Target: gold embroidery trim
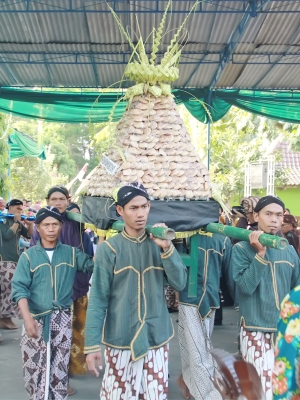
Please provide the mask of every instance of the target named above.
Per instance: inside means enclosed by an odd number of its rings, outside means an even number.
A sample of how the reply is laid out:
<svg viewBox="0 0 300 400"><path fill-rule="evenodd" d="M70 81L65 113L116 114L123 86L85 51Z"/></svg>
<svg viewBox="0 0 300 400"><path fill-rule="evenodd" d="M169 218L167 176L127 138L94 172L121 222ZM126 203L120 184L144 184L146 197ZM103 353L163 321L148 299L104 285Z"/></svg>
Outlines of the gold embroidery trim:
<svg viewBox="0 0 300 400"><path fill-rule="evenodd" d="M254 326L249 326L245 324L245 320L243 316L242 315L240 322L241 320L241 326L245 327L246 328L258 330L268 332L274 331L275 333L277 330L277 328L264 327Z"/></svg>
<svg viewBox="0 0 300 400"><path fill-rule="evenodd" d="M169 249L166 252L162 253L161 254L161 258L164 259L169 258L173 253L175 249L175 247L171 244Z"/></svg>
<svg viewBox="0 0 300 400"><path fill-rule="evenodd" d="M267 261L263 258L257 253L254 258L261 263L265 265L268 265L268 261Z"/></svg>
<svg viewBox="0 0 300 400"><path fill-rule="evenodd" d="M105 241L102 243L105 243L116 255L116 251L109 242Z"/></svg>

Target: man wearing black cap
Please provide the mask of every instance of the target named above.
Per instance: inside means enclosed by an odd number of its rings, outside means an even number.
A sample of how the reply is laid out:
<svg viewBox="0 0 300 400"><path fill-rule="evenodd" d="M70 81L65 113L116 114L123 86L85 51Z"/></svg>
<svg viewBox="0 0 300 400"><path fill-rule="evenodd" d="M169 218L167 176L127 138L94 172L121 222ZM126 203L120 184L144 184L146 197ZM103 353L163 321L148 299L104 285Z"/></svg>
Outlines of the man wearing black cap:
<svg viewBox="0 0 300 400"><path fill-rule="evenodd" d="M118 191L116 212L123 217L125 225L124 231L102 243L98 246L92 285L87 314L85 348L88 368L94 375L98 376L97 367L101 366L100 341L105 345L105 370L99 399L136 399L140 398L167 399L168 373L168 343L174 334L164 295L165 278L178 292L186 286L186 269L179 255L170 241L147 236L145 228L150 208L149 197L144 187L136 182L124 186Z"/></svg>
<svg viewBox="0 0 300 400"><path fill-rule="evenodd" d="M18 308L11 300L11 281L13 277L20 254L19 251L19 240L21 235L29 240L33 230L33 222L27 220L28 228L25 227L21 222L22 207L23 205L22 201L17 199L13 199L7 203L6 208L13 217L11 218L3 218L3 223L0 224L0 283L1 287L0 300L0 328L9 329L15 329L19 328L12 322L11 318L20 316Z"/></svg>
<svg viewBox="0 0 300 400"><path fill-rule="evenodd" d="M241 330L240 335L241 350L244 359L254 365L261 379L263 389L267 400L272 400L272 372L274 364L274 335L277 329L277 320L279 316L281 303L288 292L300 283L300 267L299 258L292 246L288 246L285 250L279 250L263 246L259 241L259 236L263 233L274 235L281 229L285 204L277 197L268 195L260 199L254 209L254 219L258 224L258 231L253 231L250 236L250 242L239 242L234 246L232 256L233 277L237 285L240 311Z"/></svg>
<svg viewBox="0 0 300 400"><path fill-rule="evenodd" d="M58 209L50 206L40 209L36 216L36 227L41 239L36 244L21 255L12 283L12 298L18 304L24 320L24 327L21 342L21 348L23 363L23 375L25 382L25 387L31 400L42 399L58 399L63 400L67 399L68 368L72 335L72 315L71 311L73 286L77 271L88 273L92 272L93 266L92 257L73 247L62 244L59 239L63 219Z"/></svg>

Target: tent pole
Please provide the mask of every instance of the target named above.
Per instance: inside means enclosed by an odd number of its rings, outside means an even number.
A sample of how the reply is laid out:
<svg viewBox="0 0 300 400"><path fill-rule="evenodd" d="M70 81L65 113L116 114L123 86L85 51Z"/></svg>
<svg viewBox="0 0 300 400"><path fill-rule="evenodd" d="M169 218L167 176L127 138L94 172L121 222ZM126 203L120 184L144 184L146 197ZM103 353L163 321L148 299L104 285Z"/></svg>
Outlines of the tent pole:
<svg viewBox="0 0 300 400"><path fill-rule="evenodd" d="M209 171L210 163L210 147L209 149L210 143L210 122L208 122L207 127L207 168Z"/></svg>
<svg viewBox="0 0 300 400"><path fill-rule="evenodd" d="M8 164L7 175L9 184L8 185L8 201L12 200L11 199L10 184L10 177L11 173L10 164L11 161L10 156L10 152L9 139L7 139L8 147Z"/></svg>
<svg viewBox="0 0 300 400"><path fill-rule="evenodd" d="M208 120L207 127L207 167L208 171L210 167L210 149L211 131L211 125L210 116L207 116ZM208 96L208 107L211 108L211 89L209 89Z"/></svg>

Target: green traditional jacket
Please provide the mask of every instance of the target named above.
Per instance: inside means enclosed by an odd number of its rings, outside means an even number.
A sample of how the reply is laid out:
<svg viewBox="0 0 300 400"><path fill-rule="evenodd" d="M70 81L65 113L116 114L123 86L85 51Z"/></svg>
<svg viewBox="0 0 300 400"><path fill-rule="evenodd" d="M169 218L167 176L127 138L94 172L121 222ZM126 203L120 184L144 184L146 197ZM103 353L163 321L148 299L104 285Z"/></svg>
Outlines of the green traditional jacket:
<svg viewBox="0 0 300 400"><path fill-rule="evenodd" d="M3 223L0 223L0 261L10 261L17 262L20 256L19 247L19 240L21 235L26 238L30 239L30 236L28 236L28 229L24 225L20 223L18 228L16 232L11 228L14 223L12 219L7 218L3 218Z"/></svg>
<svg viewBox="0 0 300 400"><path fill-rule="evenodd" d="M232 246L230 239L226 237L216 234L199 234L198 251L198 268L197 291L197 297L188 297L188 283L186 286L179 294L179 303L183 305L193 306L197 308L202 319L209 315L212 309L220 308L220 298L219 294L220 286L220 277L224 274L231 294L234 298L234 283L230 266ZM190 267L187 272L190 273Z"/></svg>
<svg viewBox="0 0 300 400"><path fill-rule="evenodd" d="M22 254L18 262L17 267L12 280L12 300L16 302L23 298L27 298L30 312L35 319L44 318L44 337L47 342L49 330L47 332L50 316L53 310L70 308L72 304L72 297L74 280L77 271L92 272L94 263L92 257L73 247L58 242L53 254L51 264L45 250L42 246L40 240L35 245Z"/></svg>
<svg viewBox="0 0 300 400"><path fill-rule="evenodd" d="M281 303L290 290L300 284L300 263L299 258L292 246L288 246L285 250L279 250L271 248L267 248L265 257L263 258L258 255L253 247L247 242L239 242L233 247L232 256L232 261L233 277L237 286L237 291L241 324L247 331L253 331L276 332Z"/></svg>
<svg viewBox="0 0 300 400"><path fill-rule="evenodd" d="M165 283L165 278L176 290L180 291L185 287L187 275L185 266L173 245L165 252L145 234L139 237L130 237L125 231L109 239L98 246L97 250L91 291L89 300L86 323L85 354L100 351L100 342L102 336L102 343L113 348L131 350L133 360L135 361L145 356L149 349L161 347L173 337L174 331L167 308L164 291Z"/></svg>

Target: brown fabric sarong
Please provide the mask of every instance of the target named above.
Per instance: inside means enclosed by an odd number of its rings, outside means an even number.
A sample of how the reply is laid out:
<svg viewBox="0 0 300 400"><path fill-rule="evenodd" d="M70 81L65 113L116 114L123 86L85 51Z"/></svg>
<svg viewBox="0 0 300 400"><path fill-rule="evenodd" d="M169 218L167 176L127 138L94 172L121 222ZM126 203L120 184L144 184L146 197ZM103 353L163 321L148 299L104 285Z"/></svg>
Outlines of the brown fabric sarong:
<svg viewBox="0 0 300 400"><path fill-rule="evenodd" d="M74 301L73 306L73 323L72 327L73 331L73 335L71 348L69 370L69 374L78 375L86 375L87 369L86 362L84 352L84 337L86 317L88 301L87 295L86 295Z"/></svg>
<svg viewBox="0 0 300 400"><path fill-rule="evenodd" d="M100 394L100 400L124 399L155 400L166 400L168 397L168 361L169 345L167 344L157 349L153 349L149 350L146 356L136 361L131 360L131 350L123 350L106 347L105 352L105 370L102 382L102 386Z"/></svg>
<svg viewBox="0 0 300 400"><path fill-rule="evenodd" d="M172 286L168 285L165 290L165 295L167 304L167 308L173 310L178 310L178 302L176 296L176 292L173 288Z"/></svg>
<svg viewBox="0 0 300 400"><path fill-rule="evenodd" d="M255 368L261 380L263 390L265 393L267 400L272 400L273 396L272 387L272 374L274 366L274 350L272 342L272 333L255 331L247 331L242 325L241 329L240 336L242 356L243 356L244 360L252 364Z"/></svg>
<svg viewBox="0 0 300 400"><path fill-rule="evenodd" d="M8 261L0 261L0 318L22 318L17 304L13 303L11 299L12 289L11 281L12 281L16 268L17 264L16 262Z"/></svg>
<svg viewBox="0 0 300 400"><path fill-rule="evenodd" d="M72 323L71 310L54 310L51 316L50 329L50 339L48 343L45 343L42 336L43 326L42 321L38 319L39 331L39 337L36 339L28 336L23 326L23 330L20 344L23 364L23 374L26 390L29 396L30 400L43 400L45 399L66 400L68 396L67 392L68 374L68 367L72 332L71 325Z"/></svg>

